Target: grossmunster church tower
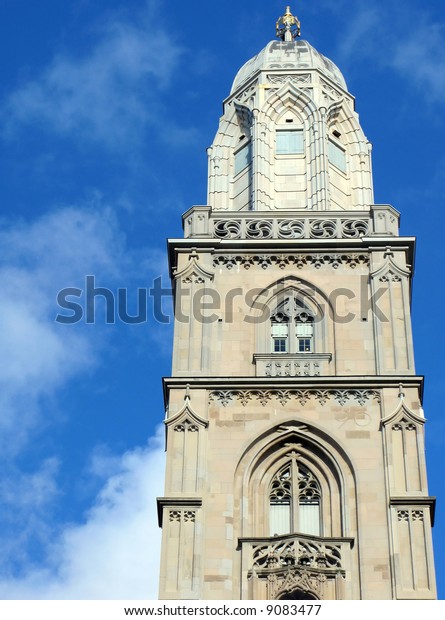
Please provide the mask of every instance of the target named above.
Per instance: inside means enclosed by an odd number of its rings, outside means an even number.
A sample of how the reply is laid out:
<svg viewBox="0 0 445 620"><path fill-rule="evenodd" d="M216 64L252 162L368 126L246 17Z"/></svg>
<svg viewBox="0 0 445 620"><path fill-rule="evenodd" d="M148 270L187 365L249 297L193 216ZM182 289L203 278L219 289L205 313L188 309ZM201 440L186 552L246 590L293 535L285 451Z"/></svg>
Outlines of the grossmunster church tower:
<svg viewBox="0 0 445 620"><path fill-rule="evenodd" d="M214 142L209 149L208 205L192 207L184 216L184 239L169 240L170 269L175 293L175 327L172 376L165 379L167 454L165 496L158 500L160 523L163 529L160 593L162 599L386 599L432 599L436 597L431 530L434 517L434 498L429 497L425 464L422 378L415 373L410 307L415 238L399 236L399 213L390 205L374 205L370 142L365 137L343 75L333 63L300 37L300 24L288 8L277 24L277 40L269 43L239 70L227 99Z"/></svg>

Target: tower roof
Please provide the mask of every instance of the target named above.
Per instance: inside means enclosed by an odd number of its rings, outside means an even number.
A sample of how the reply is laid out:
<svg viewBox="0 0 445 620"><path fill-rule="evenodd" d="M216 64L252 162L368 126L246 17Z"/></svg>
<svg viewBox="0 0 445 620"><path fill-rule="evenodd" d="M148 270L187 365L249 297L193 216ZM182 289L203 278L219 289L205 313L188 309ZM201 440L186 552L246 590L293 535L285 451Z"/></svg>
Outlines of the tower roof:
<svg viewBox="0 0 445 620"><path fill-rule="evenodd" d="M236 76L231 91L231 95L235 92L259 71L270 70L309 70L314 69L319 71L343 89L347 91L347 86L344 78L338 67L330 60L324 56L305 40L295 40L291 41L271 41L253 58L244 64L238 72Z"/></svg>

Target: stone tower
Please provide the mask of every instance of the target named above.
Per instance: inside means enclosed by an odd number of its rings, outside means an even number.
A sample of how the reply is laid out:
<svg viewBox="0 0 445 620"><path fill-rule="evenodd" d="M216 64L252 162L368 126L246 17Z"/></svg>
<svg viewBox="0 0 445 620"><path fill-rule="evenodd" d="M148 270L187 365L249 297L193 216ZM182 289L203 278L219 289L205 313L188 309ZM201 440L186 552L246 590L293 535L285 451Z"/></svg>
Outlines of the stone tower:
<svg viewBox="0 0 445 620"><path fill-rule="evenodd" d="M399 213L390 205L374 205L370 145L361 129L353 98L339 69L299 36L300 25L289 9L277 23L277 38L239 70L227 100L216 137L209 151L208 206L194 206L184 216L184 239L169 240L169 259L175 294L175 328L172 376L165 379L167 454L165 497L158 499L160 525L163 530L160 593L162 599L431 599L436 597L431 533L435 501L428 494L424 449L424 414L422 408L422 378L415 373L410 312L411 281L415 238L399 236Z"/></svg>

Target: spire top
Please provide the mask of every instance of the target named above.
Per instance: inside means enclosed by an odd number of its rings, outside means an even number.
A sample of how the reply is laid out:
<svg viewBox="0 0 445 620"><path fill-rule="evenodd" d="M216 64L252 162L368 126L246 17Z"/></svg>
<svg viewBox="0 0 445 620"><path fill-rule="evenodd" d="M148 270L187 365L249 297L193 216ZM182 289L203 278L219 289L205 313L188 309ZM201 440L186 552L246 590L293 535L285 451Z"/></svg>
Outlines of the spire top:
<svg viewBox="0 0 445 620"><path fill-rule="evenodd" d="M300 36L301 32L300 27L301 26L300 22L296 16L292 15L290 8L290 6L287 6L285 15L280 17L277 21L276 26L276 32L277 38L279 38L283 41L291 41L295 39Z"/></svg>

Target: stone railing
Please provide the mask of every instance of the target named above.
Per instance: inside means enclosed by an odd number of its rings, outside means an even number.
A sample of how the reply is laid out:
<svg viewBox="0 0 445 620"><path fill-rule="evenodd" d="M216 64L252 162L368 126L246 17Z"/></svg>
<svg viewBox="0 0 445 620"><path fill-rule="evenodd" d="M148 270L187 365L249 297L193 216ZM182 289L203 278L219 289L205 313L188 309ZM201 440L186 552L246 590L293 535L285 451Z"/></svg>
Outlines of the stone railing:
<svg viewBox="0 0 445 620"><path fill-rule="evenodd" d="M324 541L318 538L313 538L294 535L295 536L276 537L263 542L250 543L251 547L252 568L259 569L274 569L291 565L296 566L301 565L307 568L320 568L341 569L345 567L342 558L342 547L350 547L350 542Z"/></svg>
<svg viewBox="0 0 445 620"><path fill-rule="evenodd" d="M332 355L327 353L279 354L254 354L254 362L256 366L256 376L275 377L310 377L331 375L329 365L332 359Z"/></svg>
<svg viewBox="0 0 445 620"><path fill-rule="evenodd" d="M223 240L260 240L275 239L286 240L309 239L357 239L371 235L397 236L398 232L399 213L388 205L374 205L367 211L331 212L327 211L313 212L292 211L282 212L231 212L213 211L207 206L196 206L183 215L185 238L213 238Z"/></svg>
<svg viewBox="0 0 445 620"><path fill-rule="evenodd" d="M296 590L307 594L306 598L325 599L344 599L346 594L343 590L345 577L351 570L351 549L354 543L353 539L340 538L336 539L293 534L260 539L239 539L242 557L242 571L251 591L246 592L246 598L262 600L280 598L285 594Z"/></svg>
<svg viewBox="0 0 445 620"><path fill-rule="evenodd" d="M277 239L336 239L347 238L354 239L369 235L370 230L370 223L368 218L356 219L335 217L329 219L317 217L295 218L296 219L270 218L255 219L245 218L235 218L229 219L212 219L213 229L213 237L221 239L250 239L254 240Z"/></svg>

